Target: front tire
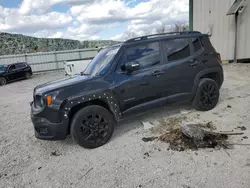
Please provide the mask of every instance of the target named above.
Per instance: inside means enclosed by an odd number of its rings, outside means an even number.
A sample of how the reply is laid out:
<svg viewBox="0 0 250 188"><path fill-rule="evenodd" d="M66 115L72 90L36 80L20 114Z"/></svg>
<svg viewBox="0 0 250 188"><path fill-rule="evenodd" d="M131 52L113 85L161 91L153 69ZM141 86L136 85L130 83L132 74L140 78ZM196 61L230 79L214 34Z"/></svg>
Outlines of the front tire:
<svg viewBox="0 0 250 188"><path fill-rule="evenodd" d="M0 86L6 85L7 82L6 78L2 77L0 77Z"/></svg>
<svg viewBox="0 0 250 188"><path fill-rule="evenodd" d="M70 131L71 131L72 138L81 146L85 148L95 148L99 147L103 145L109 141L112 135L114 130L115 122L113 115L106 109L100 106L95 105L91 105L83 108L76 113L73 118Z"/></svg>
<svg viewBox="0 0 250 188"><path fill-rule="evenodd" d="M219 98L219 87L217 83L213 80L209 78L204 78L200 80L196 93L196 95L193 101L193 105L196 110L204 111L208 111L212 109L217 105Z"/></svg>

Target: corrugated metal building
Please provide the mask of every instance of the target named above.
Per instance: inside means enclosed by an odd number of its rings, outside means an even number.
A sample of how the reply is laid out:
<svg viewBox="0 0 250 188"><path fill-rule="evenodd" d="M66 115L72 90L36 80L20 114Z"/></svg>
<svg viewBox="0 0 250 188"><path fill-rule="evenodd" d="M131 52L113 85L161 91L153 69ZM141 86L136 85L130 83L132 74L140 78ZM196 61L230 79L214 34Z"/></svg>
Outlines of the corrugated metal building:
<svg viewBox="0 0 250 188"><path fill-rule="evenodd" d="M30 53L26 54L10 55L0 56L0 64L10 64L20 62L25 62L29 64L34 72L41 72L55 70L63 69L64 67L64 63L67 61L82 60L86 60L82 62L89 62L90 59L94 59L92 58L97 54L98 50L99 49L77 49L79 50L58 51L52 52L48 52Z"/></svg>
<svg viewBox="0 0 250 188"><path fill-rule="evenodd" d="M190 4L190 29L200 31L203 33L207 33L210 35L210 39L212 43L218 52L220 52L223 60L239 60L250 59L250 0L189 0Z"/></svg>

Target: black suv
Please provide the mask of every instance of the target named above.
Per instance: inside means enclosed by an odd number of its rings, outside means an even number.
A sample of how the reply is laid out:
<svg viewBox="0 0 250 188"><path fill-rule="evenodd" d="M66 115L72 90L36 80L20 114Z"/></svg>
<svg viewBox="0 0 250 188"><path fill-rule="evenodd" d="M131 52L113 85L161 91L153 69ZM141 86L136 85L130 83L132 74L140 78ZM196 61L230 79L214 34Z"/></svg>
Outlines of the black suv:
<svg viewBox="0 0 250 188"><path fill-rule="evenodd" d="M78 75L71 77L37 86L34 90L33 99L31 103L31 116L35 129L35 136L40 139L53 140L65 139L67 135L71 134L74 140L80 145L87 148L95 148L104 144L111 138L116 122L127 116L138 113L157 106L163 105L167 102L191 101L195 109L206 111L215 107L219 98L219 91L224 79L220 56L216 51L211 44L208 36L199 32L182 32L180 33L171 33L152 35L134 38L127 41L121 44L108 47L102 49L89 65L85 71Z"/></svg>
<svg viewBox="0 0 250 188"><path fill-rule="evenodd" d="M8 65L1 65L0 63L0 86L3 85L7 84L6 83L18 80L25 78L27 79L31 77L33 73L31 67L27 64L23 62L18 62L20 63L16 63Z"/></svg>

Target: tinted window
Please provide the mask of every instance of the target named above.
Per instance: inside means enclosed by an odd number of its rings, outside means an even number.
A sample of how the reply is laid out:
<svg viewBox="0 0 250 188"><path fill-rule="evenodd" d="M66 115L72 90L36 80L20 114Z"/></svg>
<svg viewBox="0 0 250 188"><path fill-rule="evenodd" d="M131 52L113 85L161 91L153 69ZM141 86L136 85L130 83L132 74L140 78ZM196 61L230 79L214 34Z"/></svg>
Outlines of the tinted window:
<svg viewBox="0 0 250 188"><path fill-rule="evenodd" d="M143 44L132 47L127 49L125 53L126 54L125 63L126 63L133 61L137 61L140 65L140 69L142 69L150 67L160 63L159 42L153 42L151 43Z"/></svg>
<svg viewBox="0 0 250 188"><path fill-rule="evenodd" d="M193 38L192 41L194 48L194 52L196 52L202 48L199 38Z"/></svg>
<svg viewBox="0 0 250 188"><path fill-rule="evenodd" d="M9 71L11 71L15 69L16 69L15 66L16 65L12 65L9 67Z"/></svg>
<svg viewBox="0 0 250 188"><path fill-rule="evenodd" d="M0 65L0 72L5 72L7 68L7 66L5 65Z"/></svg>
<svg viewBox="0 0 250 188"><path fill-rule="evenodd" d="M18 69L23 68L26 66L24 63L23 63L19 63L14 66Z"/></svg>
<svg viewBox="0 0 250 188"><path fill-rule="evenodd" d="M169 62L178 60L186 58L190 56L190 51L189 40L187 39L174 39L170 40L167 40L165 46L166 44L167 57Z"/></svg>

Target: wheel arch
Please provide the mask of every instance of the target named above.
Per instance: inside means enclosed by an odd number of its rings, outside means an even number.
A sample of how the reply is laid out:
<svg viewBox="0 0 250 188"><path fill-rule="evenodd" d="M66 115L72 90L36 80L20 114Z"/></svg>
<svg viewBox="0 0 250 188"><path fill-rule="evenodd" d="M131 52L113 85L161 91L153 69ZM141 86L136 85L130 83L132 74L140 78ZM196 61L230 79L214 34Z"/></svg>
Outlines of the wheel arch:
<svg viewBox="0 0 250 188"><path fill-rule="evenodd" d="M70 126L73 118L76 113L81 109L87 106L94 105L98 105L103 107L109 111L114 117L115 120L118 121L120 119L121 115L118 103L115 98L111 93L107 92L101 92L103 93L87 95L81 96L73 97L64 101L61 106L64 116L64 118L68 118L69 120L68 130L70 130Z"/></svg>
<svg viewBox="0 0 250 188"><path fill-rule="evenodd" d="M212 68L204 70L200 72L196 75L195 80L193 86L192 93L193 91L193 96L195 96L197 88L201 79L204 78L208 78L212 79L216 81L219 87L220 88L224 80L223 75L223 71L222 69L218 67L219 68Z"/></svg>

